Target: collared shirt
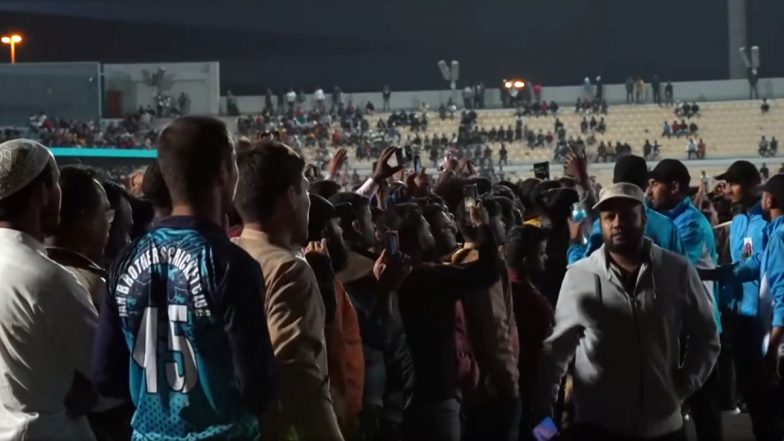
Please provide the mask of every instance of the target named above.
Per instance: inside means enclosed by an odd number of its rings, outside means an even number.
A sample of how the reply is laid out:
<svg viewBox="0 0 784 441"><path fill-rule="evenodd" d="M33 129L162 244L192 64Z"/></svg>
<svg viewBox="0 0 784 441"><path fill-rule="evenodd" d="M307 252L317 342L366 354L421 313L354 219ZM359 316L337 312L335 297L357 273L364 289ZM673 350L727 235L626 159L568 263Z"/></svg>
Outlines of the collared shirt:
<svg viewBox="0 0 784 441"><path fill-rule="evenodd" d="M89 379L92 347L98 319L96 310L85 290L68 271L47 257L43 244L31 236L16 230L0 228L0 328L0 435L1 440L46 439L90 440L95 438L85 417L71 418L66 415L65 398L72 386L75 370Z"/></svg>

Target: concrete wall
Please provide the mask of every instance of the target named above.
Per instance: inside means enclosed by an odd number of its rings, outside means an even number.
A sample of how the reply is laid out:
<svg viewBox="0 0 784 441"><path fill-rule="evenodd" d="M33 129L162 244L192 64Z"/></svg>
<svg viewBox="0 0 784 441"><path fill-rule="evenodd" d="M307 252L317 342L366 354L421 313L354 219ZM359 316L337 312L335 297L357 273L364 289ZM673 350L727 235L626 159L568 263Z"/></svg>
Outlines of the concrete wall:
<svg viewBox="0 0 784 441"><path fill-rule="evenodd" d="M735 79L732 80L698 81L692 82L673 82L675 100L702 101L721 101L749 99L749 85L746 79ZM419 109L424 101L432 109L437 109L441 102L446 102L451 95L450 90L431 90L429 91L393 91L390 102L392 109ZM582 93L582 86L564 86L560 87L543 87L542 99L555 101L562 105L571 106ZM784 78L761 78L758 85L760 97L780 98L784 96ZM264 108L264 95L237 96L237 103L241 113L258 113ZM380 110L382 102L381 91L362 93L344 93L343 101L353 100L354 104L363 106L370 100ZM625 86L621 83L604 86L605 97L610 104L624 103L626 98ZM500 107L501 103L498 89L487 89L485 97L487 107ZM650 84L646 84L645 98L647 102L652 102L652 92ZM457 105L462 106L461 92L456 90L455 95ZM225 113L225 97L221 97L221 113ZM308 97L308 103L313 103L312 97ZM327 96L328 104L331 99ZM662 97L664 85L662 83ZM277 100L273 98L273 104Z"/></svg>
<svg viewBox="0 0 784 441"><path fill-rule="evenodd" d="M189 113L202 114L219 114L220 75L219 62L190 62L188 63L156 63L134 64L107 64L103 66L104 78L106 91L119 91L122 95L122 112L133 112L140 106L154 105L155 88L147 85L144 80L144 71L157 72L160 67L165 68L167 72L172 75L173 87L163 92L175 98L184 92L190 97Z"/></svg>

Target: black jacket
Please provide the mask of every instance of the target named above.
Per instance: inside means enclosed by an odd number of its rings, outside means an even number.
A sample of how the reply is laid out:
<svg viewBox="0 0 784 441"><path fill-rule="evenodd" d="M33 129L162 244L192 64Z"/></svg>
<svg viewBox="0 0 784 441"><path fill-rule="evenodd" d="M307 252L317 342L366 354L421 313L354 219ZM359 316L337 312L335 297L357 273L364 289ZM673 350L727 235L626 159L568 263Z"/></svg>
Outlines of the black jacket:
<svg viewBox="0 0 784 441"><path fill-rule="evenodd" d="M363 403L366 408L370 407L383 408L380 418L392 422L402 423L403 413L411 401L414 387L414 368L403 325L388 296L381 293L372 271L374 260L352 251L349 255L348 267L337 274L352 302L357 314L363 345L365 364L365 378L363 394Z"/></svg>

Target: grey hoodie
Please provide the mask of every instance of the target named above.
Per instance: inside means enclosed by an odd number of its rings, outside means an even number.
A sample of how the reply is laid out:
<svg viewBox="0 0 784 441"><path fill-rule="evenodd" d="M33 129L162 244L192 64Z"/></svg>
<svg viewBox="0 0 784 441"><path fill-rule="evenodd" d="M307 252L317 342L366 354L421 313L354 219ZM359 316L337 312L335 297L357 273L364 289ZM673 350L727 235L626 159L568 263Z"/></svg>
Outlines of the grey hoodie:
<svg viewBox="0 0 784 441"><path fill-rule="evenodd" d="M561 381L573 356L575 360L573 393L577 422L595 424L617 435L640 437L656 437L677 431L682 427L681 403L701 386L710 375L720 349L719 337L712 308L712 297L707 293L694 268L682 257L658 247L646 239L645 252L648 258L640 269L634 294L626 292L618 269L610 263L604 247L570 267L565 276L555 312L555 325L552 335L545 341L540 360L538 394L541 415L548 415L557 396ZM688 338L688 350L681 366L680 334Z"/></svg>

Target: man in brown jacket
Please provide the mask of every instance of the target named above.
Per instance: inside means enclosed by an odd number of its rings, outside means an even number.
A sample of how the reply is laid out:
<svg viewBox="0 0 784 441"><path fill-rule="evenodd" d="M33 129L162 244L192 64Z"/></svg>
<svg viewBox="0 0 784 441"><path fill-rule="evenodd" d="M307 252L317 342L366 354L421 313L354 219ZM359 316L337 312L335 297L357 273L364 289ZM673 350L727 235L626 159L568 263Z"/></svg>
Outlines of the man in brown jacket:
<svg viewBox="0 0 784 441"><path fill-rule="evenodd" d="M248 149L238 155L239 180L235 203L244 223L244 229L237 243L259 262L263 273L267 291L265 305L270 336L280 372L279 404L276 411L271 412L264 426L264 439L275 440L290 437L293 431L299 441L314 440L343 441L331 400L324 332L325 322L325 309L313 271L301 254L301 250L308 237L308 216L310 204L308 193L308 182L303 173L305 165L304 160L290 148L278 142L268 142Z"/></svg>

